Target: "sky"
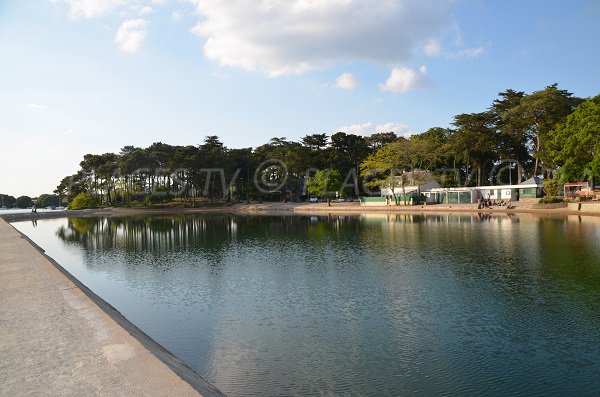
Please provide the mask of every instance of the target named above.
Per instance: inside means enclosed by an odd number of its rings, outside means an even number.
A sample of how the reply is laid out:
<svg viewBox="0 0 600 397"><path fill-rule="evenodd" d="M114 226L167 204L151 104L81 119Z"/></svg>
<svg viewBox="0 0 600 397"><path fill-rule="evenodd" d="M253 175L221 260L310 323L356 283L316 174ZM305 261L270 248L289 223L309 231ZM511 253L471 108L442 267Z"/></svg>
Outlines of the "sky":
<svg viewBox="0 0 600 397"><path fill-rule="evenodd" d="M307 134L344 132L364 135L392 131L405 136L435 127L449 127L455 114L484 111L502 90L513 89L530 93L554 83L582 98L599 94L600 0L549 1L415 0L0 0L0 193L33 196L52 192L63 177L75 173L85 153L117 152L125 145L144 147L158 141L174 145L200 145L207 135L216 135L229 148L255 147L279 136L295 142Z"/></svg>

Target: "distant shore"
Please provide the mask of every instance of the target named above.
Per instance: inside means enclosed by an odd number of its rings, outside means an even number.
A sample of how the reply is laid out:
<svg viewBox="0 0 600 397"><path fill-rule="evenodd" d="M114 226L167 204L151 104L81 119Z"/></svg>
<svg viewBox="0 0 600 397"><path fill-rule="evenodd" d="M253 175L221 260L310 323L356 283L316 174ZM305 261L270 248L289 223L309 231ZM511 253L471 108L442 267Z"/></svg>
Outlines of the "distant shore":
<svg viewBox="0 0 600 397"><path fill-rule="evenodd" d="M0 217L10 222L39 219L47 219L67 217L126 216L139 215L165 215L215 213L262 214L295 214L304 215L329 213L355 215L363 214L400 213L444 214L453 213L477 213L498 215L523 213L543 215L565 215L600 216L600 204L594 203L569 203L568 207L552 208L542 208L530 203L516 203L515 208L497 207L478 209L476 204L445 204L406 206L367 206L361 205L357 202L348 202L342 203L332 202L330 206L326 203L297 203L293 202L281 203L238 203L219 206L188 208L131 208L123 207L67 211L52 211L33 213L0 213Z"/></svg>

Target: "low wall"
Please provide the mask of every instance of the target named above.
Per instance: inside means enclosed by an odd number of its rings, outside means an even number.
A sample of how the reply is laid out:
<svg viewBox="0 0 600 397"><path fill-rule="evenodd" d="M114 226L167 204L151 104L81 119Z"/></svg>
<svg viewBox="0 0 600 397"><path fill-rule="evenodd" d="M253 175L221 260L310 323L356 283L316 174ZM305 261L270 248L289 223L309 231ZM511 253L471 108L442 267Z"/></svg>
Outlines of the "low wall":
<svg viewBox="0 0 600 397"><path fill-rule="evenodd" d="M600 203L592 202L584 202L582 203L569 203L572 204L581 204L580 211L589 212L600 212Z"/></svg>
<svg viewBox="0 0 600 397"><path fill-rule="evenodd" d="M564 202L560 202L558 203L542 203L533 205L531 208L536 209L556 209L567 208L570 210L574 210L576 211L578 209L574 209L568 208L568 203Z"/></svg>
<svg viewBox="0 0 600 397"><path fill-rule="evenodd" d="M388 205L385 200L383 201L367 201L365 202L361 201L360 204L362 206L388 206Z"/></svg>
<svg viewBox="0 0 600 397"><path fill-rule="evenodd" d="M540 200L540 198L519 198L518 202L529 203L538 203Z"/></svg>

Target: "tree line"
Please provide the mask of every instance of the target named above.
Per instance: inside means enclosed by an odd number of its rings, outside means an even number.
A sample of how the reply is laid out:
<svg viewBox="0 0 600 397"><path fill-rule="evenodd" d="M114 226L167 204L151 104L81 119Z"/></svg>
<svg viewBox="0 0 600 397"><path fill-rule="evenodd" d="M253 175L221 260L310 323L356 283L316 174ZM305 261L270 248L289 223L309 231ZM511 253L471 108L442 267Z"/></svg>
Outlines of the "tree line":
<svg viewBox="0 0 600 397"><path fill-rule="evenodd" d="M529 94L512 90L503 91L484 112L456 115L452 124L453 128L432 128L423 133L414 135L407 139L401 138L370 155L361 164L362 175L369 178L367 185L393 188L404 186L407 175L413 179L412 183L420 184L419 177L431 173L446 187L509 184L517 184L526 179L536 176L543 178L546 182L553 181L554 193L559 182L587 180L593 183L600 173L600 95L585 100L574 96L569 91L559 89L555 84Z"/></svg>
<svg viewBox="0 0 600 397"><path fill-rule="evenodd" d="M379 148L398 139L394 132L379 133L366 137L339 132L329 136L323 133L307 135L298 142L288 141L285 137L273 138L267 143L255 148L232 149L225 147L217 136L207 136L199 146L174 146L159 141L145 148L126 146L118 153L86 154L81 162L79 172L62 179L54 192L70 201L82 193L93 197L98 205L117 205L146 200L157 201L164 199L177 198L192 202L201 199L257 199L261 200L298 199L303 195L306 175L321 169L332 168L349 171L350 183L358 184L358 166L365 157Z"/></svg>
<svg viewBox="0 0 600 397"><path fill-rule="evenodd" d="M159 141L145 148L125 145L119 153L85 154L78 173L63 178L54 193L68 201L83 197L88 201L82 205L124 205L134 202L160 202L176 198L193 204L198 200L299 200L307 196L307 187L316 186L335 187L351 195L369 194L405 173L416 175L416 171L429 171L446 187L516 183L533 176L575 180L596 178L600 173L600 95L590 99L579 98L555 84L529 94L511 89L501 92L485 111L455 115L450 128L435 127L407 138L398 136L393 132L380 132L367 137L339 132L332 134L319 133L306 135L297 142L279 136L255 148L227 148L217 136L207 136L201 145L174 146ZM323 180L323 173L338 180L333 184Z"/></svg>
<svg viewBox="0 0 600 397"><path fill-rule="evenodd" d="M6 194L0 194L0 208L19 208L23 209L32 207L34 204L41 208L50 207L56 207L60 206L59 198L58 195L52 194L43 194L36 198L32 198L28 196L23 195L16 198L13 196Z"/></svg>

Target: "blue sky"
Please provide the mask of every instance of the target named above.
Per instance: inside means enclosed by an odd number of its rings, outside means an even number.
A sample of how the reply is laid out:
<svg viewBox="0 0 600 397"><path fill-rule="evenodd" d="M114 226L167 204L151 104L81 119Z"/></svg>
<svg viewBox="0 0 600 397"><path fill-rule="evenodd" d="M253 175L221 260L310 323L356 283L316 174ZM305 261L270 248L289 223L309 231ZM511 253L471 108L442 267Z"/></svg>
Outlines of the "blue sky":
<svg viewBox="0 0 600 397"><path fill-rule="evenodd" d="M200 144L206 135L218 135L228 147L255 147L276 136L296 140L307 134L343 131L365 135L392 130L404 136L436 126L447 127L455 114L485 110L500 91L510 88L530 92L554 83L584 98L600 93L597 68L600 63L600 2L596 1L350 0L2 0L0 4L0 192L35 196L52 191L63 176L76 172L84 153L118 152L125 145L146 146L158 141L173 144Z"/></svg>

